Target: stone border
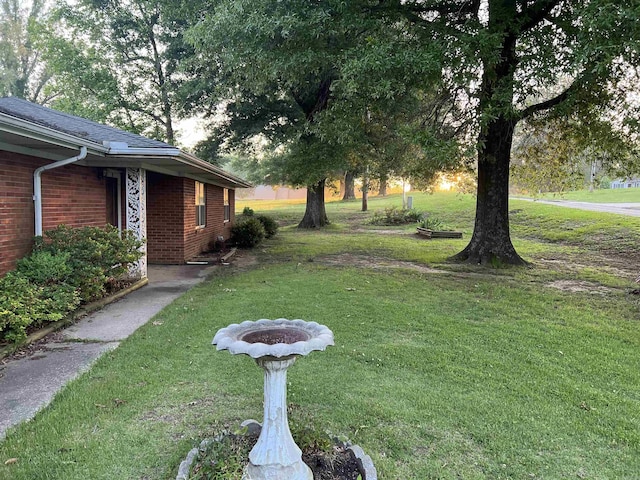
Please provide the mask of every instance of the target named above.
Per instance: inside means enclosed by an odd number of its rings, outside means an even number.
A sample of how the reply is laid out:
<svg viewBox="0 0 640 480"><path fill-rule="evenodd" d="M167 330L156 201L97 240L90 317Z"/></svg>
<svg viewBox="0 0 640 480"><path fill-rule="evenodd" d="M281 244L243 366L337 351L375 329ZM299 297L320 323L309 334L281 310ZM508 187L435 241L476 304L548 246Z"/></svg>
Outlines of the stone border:
<svg viewBox="0 0 640 480"><path fill-rule="evenodd" d="M21 348L31 344L60 329L73 323L79 318L118 300L130 293L148 284L148 278L144 278L136 282L130 286L112 295L88 304L72 312L63 319L52 323L32 333L25 339L19 343L7 346L0 349L0 361Z"/></svg>
<svg viewBox="0 0 640 480"><path fill-rule="evenodd" d="M360 446L354 445L347 441L336 440L337 443L351 453L355 459L360 471L363 480L377 480L377 471L370 456L366 454ZM206 439L201 442L199 446L190 450L185 459L180 464L176 480L188 480L190 476L190 470L200 451L205 449L211 442L219 442L226 435L222 434L212 439ZM262 427L260 423L252 419L242 422L241 427L246 427L249 433L254 434L258 434Z"/></svg>

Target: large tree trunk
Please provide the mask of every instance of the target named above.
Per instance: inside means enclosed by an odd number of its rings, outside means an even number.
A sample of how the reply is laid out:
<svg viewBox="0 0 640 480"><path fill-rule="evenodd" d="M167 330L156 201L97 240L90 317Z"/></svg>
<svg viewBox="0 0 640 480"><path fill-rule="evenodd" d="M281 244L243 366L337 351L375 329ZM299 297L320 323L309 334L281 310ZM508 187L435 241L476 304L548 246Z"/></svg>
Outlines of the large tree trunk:
<svg viewBox="0 0 640 480"><path fill-rule="evenodd" d="M348 200L352 200L356 199L355 190L355 185L354 180L355 180L353 172L347 170L345 177L344 184L345 182L345 188L344 195L342 199L343 201Z"/></svg>
<svg viewBox="0 0 640 480"><path fill-rule="evenodd" d="M387 183L388 179L386 174L382 174L384 175L381 175L379 181L379 185L378 196L386 197L387 193Z"/></svg>
<svg viewBox="0 0 640 480"><path fill-rule="evenodd" d="M314 185L307 186L307 197L305 214L301 222L299 223L298 228L320 228L329 224L329 222L326 214L324 194L325 186L325 180L323 180Z"/></svg>
<svg viewBox="0 0 640 480"><path fill-rule="evenodd" d="M495 265L506 264L522 265L527 264L517 253L510 239L508 206L510 153L515 123L502 118L496 118L487 126L485 147L480 149L478 153L478 179L476 213L474 231L470 242L465 249L454 257L454 259L476 264L491 264Z"/></svg>
<svg viewBox="0 0 640 480"><path fill-rule="evenodd" d="M363 176L362 195L362 204L361 211L366 212L368 209L368 201L369 183L369 179L368 175Z"/></svg>

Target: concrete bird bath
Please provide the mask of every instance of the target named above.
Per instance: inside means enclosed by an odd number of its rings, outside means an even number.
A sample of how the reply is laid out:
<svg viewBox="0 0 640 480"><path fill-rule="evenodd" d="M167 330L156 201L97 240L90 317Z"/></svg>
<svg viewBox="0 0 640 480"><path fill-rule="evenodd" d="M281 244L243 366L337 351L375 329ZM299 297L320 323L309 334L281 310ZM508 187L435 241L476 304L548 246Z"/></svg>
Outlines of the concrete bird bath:
<svg viewBox="0 0 640 480"><path fill-rule="evenodd" d="M286 395L286 372L299 356L305 356L315 350L325 350L327 346L334 344L332 332L327 327L314 322L282 319L272 320L261 319L257 321L246 321L240 324L233 324L217 332L212 343L216 345L218 350L228 349L231 354L245 354L255 359L258 365L264 369L264 416L262 429L256 444L249 454L249 463L243 473L243 480L314 480L310 469L302 460L300 448L295 444L288 425Z"/></svg>

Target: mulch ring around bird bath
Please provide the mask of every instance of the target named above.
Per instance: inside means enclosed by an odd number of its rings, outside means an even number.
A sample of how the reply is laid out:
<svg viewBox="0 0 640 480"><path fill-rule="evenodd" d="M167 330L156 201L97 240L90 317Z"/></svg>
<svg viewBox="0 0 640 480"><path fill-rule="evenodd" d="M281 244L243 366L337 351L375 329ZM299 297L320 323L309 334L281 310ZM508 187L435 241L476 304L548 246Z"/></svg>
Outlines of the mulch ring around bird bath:
<svg viewBox="0 0 640 480"><path fill-rule="evenodd" d="M250 433L226 433L218 436L214 439L203 441L187 473L181 465L181 470L186 475L177 479L186 478L193 480L208 480L213 479L240 480L250 452L258 438L258 432ZM313 473L314 480L355 480L368 478L362 468L362 459L359 460L354 452L341 442L332 440L327 437L318 439L314 434L310 434L304 430L300 432L294 432L294 437L302 450L302 459L310 468ZM375 473L372 478L376 477Z"/></svg>

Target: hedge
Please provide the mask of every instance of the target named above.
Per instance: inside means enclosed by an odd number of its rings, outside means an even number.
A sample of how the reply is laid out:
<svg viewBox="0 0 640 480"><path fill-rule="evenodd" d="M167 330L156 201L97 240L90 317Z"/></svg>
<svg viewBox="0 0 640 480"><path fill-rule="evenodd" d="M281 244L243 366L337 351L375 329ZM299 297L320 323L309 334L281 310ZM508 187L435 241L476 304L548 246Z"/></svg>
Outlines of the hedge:
<svg viewBox="0 0 640 480"><path fill-rule="evenodd" d="M25 338L27 329L60 320L83 303L103 297L106 293L106 287L109 282L124 275L129 264L138 260L142 254L139 250L142 244L128 230L120 234L117 228L110 226L103 228L94 227L74 228L61 225L55 229L46 232L44 237L36 237L32 253L17 262L17 268L0 279L0 340L15 343Z"/></svg>

